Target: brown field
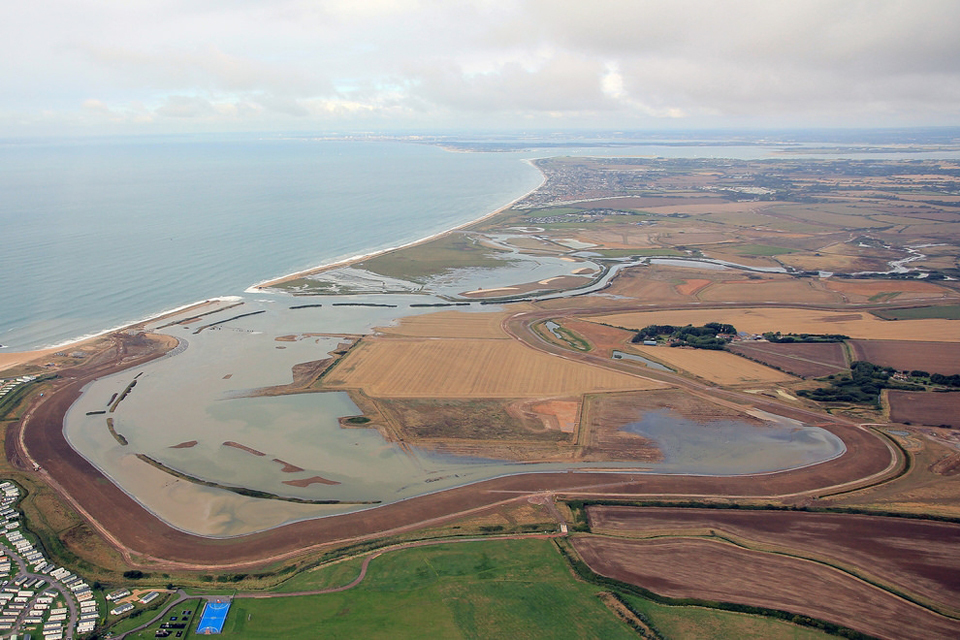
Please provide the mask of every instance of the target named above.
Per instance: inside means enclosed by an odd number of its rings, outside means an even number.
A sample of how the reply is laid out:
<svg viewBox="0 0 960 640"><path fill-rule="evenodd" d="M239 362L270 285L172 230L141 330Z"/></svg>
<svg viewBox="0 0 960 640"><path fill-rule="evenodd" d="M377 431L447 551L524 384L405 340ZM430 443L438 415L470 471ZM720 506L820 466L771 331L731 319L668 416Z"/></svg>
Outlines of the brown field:
<svg viewBox="0 0 960 640"><path fill-rule="evenodd" d="M614 295L619 295L651 303L665 303L670 304L687 303L695 300L689 295L678 291L672 279L649 279L649 273L644 270L628 269L621 272L613 281L607 291Z"/></svg>
<svg viewBox="0 0 960 640"><path fill-rule="evenodd" d="M682 282L682 283L675 286L676 291L682 295L687 296L693 295L699 290L712 283L712 280L698 279L690 279Z"/></svg>
<svg viewBox="0 0 960 640"><path fill-rule="evenodd" d="M378 407L384 416L401 436L403 441L419 443L424 438L483 440L496 441L531 441L558 442L571 440L561 430L549 428L538 412L532 410L526 411L517 402L505 399L473 398L469 399L395 398L377 400Z"/></svg>
<svg viewBox="0 0 960 640"><path fill-rule="evenodd" d="M865 312L844 312L770 307L742 309L697 309L623 313L611 315L590 317L590 320L612 325L639 329L652 324L699 325L714 321L733 324L738 330L758 334L768 331L779 331L783 333L837 333L865 339L888 339L895 340L960 342L960 323L951 320L935 319L885 321Z"/></svg>
<svg viewBox="0 0 960 640"><path fill-rule="evenodd" d="M737 342L729 345L730 351L804 378L825 376L847 369L843 346L839 343L795 343Z"/></svg>
<svg viewBox="0 0 960 640"><path fill-rule="evenodd" d="M463 339L430 340L426 339L373 339L364 342L341 361L327 376L324 382L325 388L360 389L374 397L492 398L497 397L541 397L616 390L661 388L662 384L651 380L580 364L534 351L514 341Z"/></svg>
<svg viewBox="0 0 960 640"><path fill-rule="evenodd" d="M811 561L738 548L726 543L701 539L623 540L586 536L573 539L575 548L593 570L603 575L641 586L662 595L676 598L693 597L722 602L733 602L789 611L822 619L891 640L953 638L960 634L960 621L942 617L837 570Z"/></svg>
<svg viewBox="0 0 960 640"><path fill-rule="evenodd" d="M680 369L706 380L722 385L731 385L788 382L794 380L790 375L744 359L728 352L688 348L654 347L646 347L639 345L632 345L631 349L644 356L663 363L674 369Z"/></svg>
<svg viewBox="0 0 960 640"><path fill-rule="evenodd" d="M863 360L882 366L888 366L902 371L919 370L947 375L960 374L960 343L883 340L850 340L850 344L857 360Z"/></svg>
<svg viewBox="0 0 960 640"><path fill-rule="evenodd" d="M898 301L903 300L938 298L956 298L959 294L952 290L932 283L913 280L851 280L830 278L823 281L826 287L841 294L850 302L866 302L877 296L889 296L893 293Z"/></svg>
<svg viewBox="0 0 960 640"><path fill-rule="evenodd" d="M839 273L853 273L861 271L881 271L887 269L887 262L881 259L840 254L834 254L823 252L797 253L779 256L780 262L800 270L809 271L827 271Z"/></svg>
<svg viewBox="0 0 960 640"><path fill-rule="evenodd" d="M402 318L397 326L377 327L377 331L381 334L415 337L466 338L486 338L491 339L508 337L501 329L501 322L509 313L478 313L448 310Z"/></svg>
<svg viewBox="0 0 960 640"><path fill-rule="evenodd" d="M778 302L789 301L795 303L829 304L841 302L841 297L835 293L824 290L816 279L797 279L791 278L783 280L746 280L718 282L701 291L697 296L700 300L712 302L742 302L746 303L765 302Z"/></svg>
<svg viewBox="0 0 960 640"><path fill-rule="evenodd" d="M960 427L960 392L946 393L937 393L915 392L889 390L888 395L891 421L905 424Z"/></svg>
<svg viewBox="0 0 960 640"><path fill-rule="evenodd" d="M564 433L573 433L578 425L581 402L577 399L552 399L533 403L523 403L517 410L527 410L533 413L543 423L546 428L558 430Z"/></svg>
<svg viewBox="0 0 960 640"><path fill-rule="evenodd" d="M587 508L592 532L620 536L654 537L663 533L674 535L702 535L712 531L720 531L751 547L778 551L822 561L867 575L932 602L955 608L960 600L960 554L954 553L960 542L960 524L898 518L841 514L768 511L741 511L714 509L670 509L596 505Z"/></svg>

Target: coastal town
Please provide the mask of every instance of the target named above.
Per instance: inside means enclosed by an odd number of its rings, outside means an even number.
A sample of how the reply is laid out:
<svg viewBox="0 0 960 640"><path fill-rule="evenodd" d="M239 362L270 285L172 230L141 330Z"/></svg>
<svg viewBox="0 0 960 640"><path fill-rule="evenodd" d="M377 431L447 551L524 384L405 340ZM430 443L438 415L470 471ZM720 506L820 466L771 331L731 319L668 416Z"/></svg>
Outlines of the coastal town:
<svg viewBox="0 0 960 640"><path fill-rule="evenodd" d="M45 640L59 640L85 636L93 632L99 620L98 606L90 585L70 571L49 561L35 542L32 535L22 527L16 506L21 497L21 490L8 480L0 483L0 523L4 530L0 544L0 631L1 637L14 639L41 636Z"/></svg>

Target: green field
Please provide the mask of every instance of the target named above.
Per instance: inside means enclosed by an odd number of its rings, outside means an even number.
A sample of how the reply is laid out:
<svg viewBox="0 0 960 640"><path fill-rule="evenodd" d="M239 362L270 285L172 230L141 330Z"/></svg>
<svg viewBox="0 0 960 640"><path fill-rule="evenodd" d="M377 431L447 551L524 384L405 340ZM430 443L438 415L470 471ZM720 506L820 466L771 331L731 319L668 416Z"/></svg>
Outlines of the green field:
<svg viewBox="0 0 960 640"><path fill-rule="evenodd" d="M458 268L497 268L507 266L511 262L501 258L503 251L481 245L474 237L457 233L453 233L422 244L383 254L361 262L356 267L387 276L421 283L431 276L442 274Z"/></svg>
<svg viewBox="0 0 960 640"><path fill-rule="evenodd" d="M235 597L221 637L242 639L387 638L639 638L639 634L619 619L597 596L604 588L578 580L552 540L528 539L454 543L390 551L372 560L364 580L357 587L340 593L259 599ZM819 631L760 616L686 606L666 606L634 595L622 594L633 610L647 617L664 638L756 638L818 640L831 637ZM283 592L326 588L348 584L359 575L361 559L356 558L297 575L278 589ZM162 621L187 609L193 612L184 638L200 638L195 633L201 601L196 598L176 606ZM153 638L160 621L131 638Z"/></svg>
<svg viewBox="0 0 960 640"><path fill-rule="evenodd" d="M358 587L342 593L274 599L235 599L224 628L224 638L505 638L636 638L636 633L614 616L596 596L598 588L575 580L552 542L545 540L518 540L510 541L460 543L391 552L373 560L365 579ZM354 576L342 575L347 582Z"/></svg>
<svg viewBox="0 0 960 640"><path fill-rule="evenodd" d="M817 630L798 626L784 621L752 615L688 606L678 607L659 604L634 596L624 596L625 600L636 610L642 612L656 627L664 637L673 639L726 640L730 638L768 640L823 640L836 637Z"/></svg>
<svg viewBox="0 0 960 640"><path fill-rule="evenodd" d="M898 309L887 309L872 311L870 312L883 319L890 320L917 319L960 319L960 305L946 305L944 306L936 306Z"/></svg>

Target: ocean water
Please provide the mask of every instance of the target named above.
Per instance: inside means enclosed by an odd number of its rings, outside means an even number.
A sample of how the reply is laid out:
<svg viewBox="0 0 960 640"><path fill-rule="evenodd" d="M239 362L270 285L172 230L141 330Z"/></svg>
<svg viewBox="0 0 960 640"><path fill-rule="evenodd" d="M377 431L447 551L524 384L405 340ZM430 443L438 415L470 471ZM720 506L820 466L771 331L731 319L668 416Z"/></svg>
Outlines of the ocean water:
<svg viewBox="0 0 960 640"><path fill-rule="evenodd" d="M504 205L536 187L542 176L516 153L452 153L433 146L387 141L338 141L241 137L167 137L0 143L0 275L0 344L13 351L53 345L145 318L168 309L213 297L240 294L252 284L299 270L410 242L473 220Z"/></svg>

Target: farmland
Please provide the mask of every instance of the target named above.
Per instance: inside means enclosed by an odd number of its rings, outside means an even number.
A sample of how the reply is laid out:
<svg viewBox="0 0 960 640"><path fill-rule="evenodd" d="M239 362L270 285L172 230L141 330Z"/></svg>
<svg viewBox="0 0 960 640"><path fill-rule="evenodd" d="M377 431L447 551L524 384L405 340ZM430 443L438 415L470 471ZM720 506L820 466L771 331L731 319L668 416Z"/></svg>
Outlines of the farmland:
<svg viewBox="0 0 960 640"><path fill-rule="evenodd" d="M942 617L831 567L806 560L745 549L717 540L686 538L669 538L653 540L631 540L590 537L575 538L574 546L590 567L600 574L643 587L659 595L675 598L693 597L722 602L733 602L794 612L852 627L863 632L886 638L921 640L936 637L953 637L960 632L960 621Z"/></svg>
<svg viewBox="0 0 960 640"><path fill-rule="evenodd" d="M946 393L921 393L890 390L887 397L890 408L890 417L891 421L907 424L960 427L960 392Z"/></svg>
<svg viewBox="0 0 960 640"><path fill-rule="evenodd" d="M881 366L894 368L900 371L918 370L947 375L960 374L960 343L883 340L849 340L855 359L868 361Z"/></svg>
<svg viewBox="0 0 960 640"><path fill-rule="evenodd" d="M663 363L672 368L679 369L714 383L725 385L735 385L784 382L792 380L791 376L762 365L742 359L733 354L722 351L712 351L688 348L646 347L632 344L632 349L644 356Z"/></svg>
<svg viewBox="0 0 960 640"><path fill-rule="evenodd" d="M458 340L373 339L362 342L327 375L325 386L332 389L362 388L369 395L376 397L457 397L461 398L532 397L630 389L648 389L660 387L660 383L638 377L571 362L535 352L513 341L464 339Z"/></svg>
<svg viewBox="0 0 960 640"><path fill-rule="evenodd" d="M779 307L764 307L740 309L697 309L670 311L633 312L620 314L590 317L595 321L616 326L637 329L653 324L700 325L710 322L719 322L732 324L742 331L759 334L770 331L780 331L784 333L835 333L848 335L854 338L917 341L931 341L960 342L960 332L956 323L950 320L934 319L901 320L895 322L883 321L868 313L849 311L825 311L810 309L795 309Z"/></svg>
<svg viewBox="0 0 960 640"><path fill-rule="evenodd" d="M842 344L836 343L780 343L758 342L737 342L727 347L734 353L801 377L820 377L835 373L847 368L847 364Z"/></svg>
<svg viewBox="0 0 960 640"><path fill-rule="evenodd" d="M875 314L883 318L891 320L924 319L929 318L960 319L960 305L944 305L942 306L933 306L909 308L897 309L885 309L874 311Z"/></svg>
<svg viewBox="0 0 960 640"><path fill-rule="evenodd" d="M746 546L821 561L873 580L942 608L955 609L960 596L960 558L951 553L960 541L960 525L955 524L857 515L756 510L639 508L626 506L594 505L587 507L592 533L643 538L652 538L668 532L672 535L705 535L711 530Z"/></svg>

